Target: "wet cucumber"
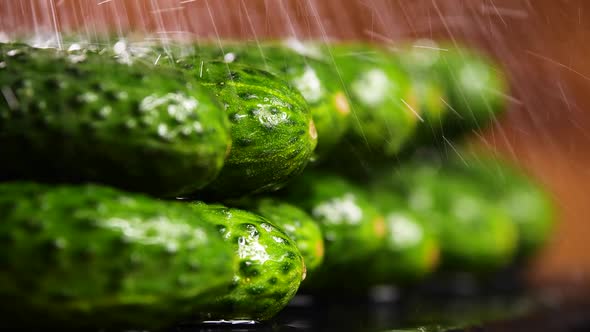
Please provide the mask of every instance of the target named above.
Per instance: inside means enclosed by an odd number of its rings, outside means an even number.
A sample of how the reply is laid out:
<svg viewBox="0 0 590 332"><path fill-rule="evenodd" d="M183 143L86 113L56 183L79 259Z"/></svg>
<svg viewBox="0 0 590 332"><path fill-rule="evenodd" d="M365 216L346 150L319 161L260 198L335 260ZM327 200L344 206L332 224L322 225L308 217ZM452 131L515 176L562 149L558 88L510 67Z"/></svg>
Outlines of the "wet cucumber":
<svg viewBox="0 0 590 332"><path fill-rule="evenodd" d="M261 198L249 203L250 208L254 211L270 221L283 230L295 243L301 254L304 259L308 276L313 276L314 272L321 264L324 258L324 243L321 230L319 226L311 216L301 209L293 205L275 198Z"/></svg>
<svg viewBox="0 0 590 332"><path fill-rule="evenodd" d="M191 204L198 211L205 210L207 215L205 219L216 226L226 242L231 244L238 259L234 266L234 275L232 284L227 288L225 294L217 297L207 305L206 310L199 317L204 320L251 320L262 321L267 320L283 309L295 294L301 282L305 277L305 264L294 242L279 228L267 220L257 215L244 210L234 209L218 205L206 205L202 203Z"/></svg>
<svg viewBox="0 0 590 332"><path fill-rule="evenodd" d="M414 148L418 145L425 144L431 144L440 139L440 136L446 134L443 125L446 120L449 116L448 112L454 112L455 110L451 110L448 99L447 90L439 76L431 67L438 60L440 56L444 56L443 52L438 49L436 44L432 45L428 44L425 40L419 40L416 44L408 45L394 51L390 52L390 56L396 59L405 72L407 72L415 89L421 112L422 121L418 124L414 138L410 143L408 148Z"/></svg>
<svg viewBox="0 0 590 332"><path fill-rule="evenodd" d="M219 175L206 189L204 196L209 199L216 198L238 197L249 194L273 191L282 187L294 177L300 174L308 163L317 144L317 133L308 108L302 96L277 77L265 71L236 64L227 64L223 62L203 62L190 58L178 61L180 66L185 68L212 90L225 106L225 112L231 123L232 148Z"/></svg>
<svg viewBox="0 0 590 332"><path fill-rule="evenodd" d="M0 183L0 235L2 246L0 253L0 296L3 300L0 306L0 315L4 324L15 324L19 329L29 325L107 328L158 328L207 309L209 300L221 294L232 281L235 258L231 248L222 238L216 228L206 221L212 218L206 208L193 209L181 203L160 201L138 194L132 194L96 185L45 185L26 182Z"/></svg>
<svg viewBox="0 0 590 332"><path fill-rule="evenodd" d="M435 102L430 105L423 103L424 122L420 125L419 132L423 135L429 137L430 141L439 140L443 134L447 137L462 134L473 129L482 129L504 111L508 84L505 75L500 67L490 59L482 54L473 50L444 43L439 45L431 41L420 41L414 45L402 48L393 54L410 74L415 84L431 86L437 89L436 93L444 102Z"/></svg>
<svg viewBox="0 0 590 332"><path fill-rule="evenodd" d="M306 210L319 224L324 237L325 248L326 252L324 262L305 285L315 289L323 288L325 289L341 287L349 279L336 277L341 273L348 274L355 268L364 266L366 261L379 250L384 240L386 230L383 217L369 201L367 193L352 183L340 177L319 172L309 172L305 173L301 178L286 189L285 198L290 202Z"/></svg>
<svg viewBox="0 0 590 332"><path fill-rule="evenodd" d="M283 79L300 92L307 102L318 133L318 145L316 149L316 155L320 158L333 148L340 140L349 127L350 108L345 93L334 69L328 61L316 59L297 52L291 48L292 42L287 41L283 43L278 42L246 43L235 43L226 42L219 44L199 44L196 52L201 58L222 60L228 63L238 63L263 69L274 74Z"/></svg>
<svg viewBox="0 0 590 332"><path fill-rule="evenodd" d="M399 284L414 283L423 279L431 274L439 264L440 246L431 225L416 213L410 210L401 197L392 191L382 188L377 182L371 192L371 202L375 204L384 215L387 233L382 247L371 259L366 270L368 284L387 283L395 283Z"/></svg>
<svg viewBox="0 0 590 332"><path fill-rule="evenodd" d="M461 161L458 156L449 162L450 171L467 180L478 185L480 194L484 197L494 202L506 211L518 228L519 244L519 257L524 258L529 257L541 249L548 241L554 227L555 209L552 199L541 185L537 183L514 165L481 152L469 152L461 154Z"/></svg>
<svg viewBox="0 0 590 332"><path fill-rule="evenodd" d="M230 144L229 124L219 104L208 91L188 75L173 69L154 68L138 62L132 65L122 64L111 57L87 50L69 53L46 49L38 49L16 44L0 44L0 86L5 97L0 99L0 153L3 157L0 170L2 179L33 179L54 182L92 181L108 184L128 190L144 192L159 196L172 197L189 193L201 188L215 178L219 172Z"/></svg>
<svg viewBox="0 0 590 332"><path fill-rule="evenodd" d="M457 111L447 113L450 115L444 124L450 130L455 129L461 131L483 128L497 117L505 110L506 96L508 88L507 80L502 70L494 63L482 54L465 48L448 46L447 50L434 65L434 68L439 75L448 96L448 102Z"/></svg>
<svg viewBox="0 0 590 332"><path fill-rule="evenodd" d="M441 264L448 269L479 273L494 271L509 264L516 253L518 237L516 225L512 221L506 211L484 198L475 189L474 184L452 176L443 169L434 165L421 164L417 162L409 162L398 169L390 171L387 175L381 174L380 178L385 182L389 176L392 190L399 190L402 197L406 197L409 208L430 224L436 232L441 248Z"/></svg>
<svg viewBox="0 0 590 332"><path fill-rule="evenodd" d="M362 150L368 151L372 158L381 159L397 154L413 135L420 116L420 111L415 92L406 73L400 69L396 61L385 51L377 47L361 44L338 44L330 47L330 53L333 57L337 72L340 74L345 85L353 114L351 116L352 126L348 136L349 141Z"/></svg>

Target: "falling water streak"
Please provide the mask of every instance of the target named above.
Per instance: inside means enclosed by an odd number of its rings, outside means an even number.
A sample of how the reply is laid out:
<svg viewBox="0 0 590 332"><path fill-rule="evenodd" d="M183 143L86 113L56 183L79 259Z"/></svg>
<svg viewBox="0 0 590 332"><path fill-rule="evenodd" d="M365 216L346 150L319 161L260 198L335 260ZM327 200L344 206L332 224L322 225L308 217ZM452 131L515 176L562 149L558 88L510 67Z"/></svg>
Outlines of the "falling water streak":
<svg viewBox="0 0 590 332"><path fill-rule="evenodd" d="M57 14L56 15L54 0L50 0L51 16L57 43L58 49L62 50L63 49L62 42L62 38L60 30L58 25Z"/></svg>
<svg viewBox="0 0 590 332"><path fill-rule="evenodd" d="M312 15L315 19L318 28L322 37L322 41L326 46L330 41L328 35L320 19L320 16L317 9L310 0L307 0L307 7ZM327 52L330 58L331 64L334 64L334 69L338 76L340 82L340 86L342 86L345 93L348 97L350 94L342 76L342 74L335 61L334 55L331 49L327 47ZM360 120L357 114L355 105L351 103L350 109L356 123L360 123ZM366 146L369 146L368 141L366 135L362 126L360 126L361 137Z"/></svg>
<svg viewBox="0 0 590 332"><path fill-rule="evenodd" d="M513 148L511 143L507 136L505 131L502 127L498 126L498 120L494 117L492 120L495 125L496 130L491 132L489 135L491 136L493 141L496 143L497 139L496 135L499 134L504 144L507 148L513 159L516 157L516 153ZM484 30L484 24L481 24L479 17L477 14L477 9L474 7L470 16L475 21L473 25L482 27L478 30L474 30L474 32L478 32L483 35L489 35L493 36L495 31L494 26L495 25L489 24L489 30ZM500 45L495 45L495 51L499 51L502 46ZM502 21L507 28L507 23L502 18ZM488 107L488 111L492 111L489 108L489 104L485 106ZM476 134L479 130L473 130ZM494 6L493 2L489 1L493 4L491 5ZM482 128L477 128L480 130ZM468 109L471 111L471 108Z"/></svg>
<svg viewBox="0 0 590 332"><path fill-rule="evenodd" d="M420 122L424 122L424 120L414 108L410 105L403 99L400 99L403 104L418 118Z"/></svg>
<svg viewBox="0 0 590 332"><path fill-rule="evenodd" d="M502 18L506 17L518 19L527 19L529 16L528 12L524 10L515 9L507 8L500 8L492 3L492 9L484 5L481 6L481 11L483 14L496 15L501 18L505 26L508 24Z"/></svg>
<svg viewBox="0 0 590 332"><path fill-rule="evenodd" d="M240 3L245 13L248 24L253 35L259 52L262 58L262 60L264 64L264 68L267 68L268 66L261 44L259 40L258 35L255 29L250 16L248 12L248 9L246 5L245 0L240 0Z"/></svg>
<svg viewBox="0 0 590 332"><path fill-rule="evenodd" d="M285 8L284 2L280 1L279 0L279 5L282 18L283 16L287 21L287 26L289 30L290 37L298 39L300 36L289 14L289 12L287 8Z"/></svg>
<svg viewBox="0 0 590 332"><path fill-rule="evenodd" d="M493 0L489 0L494 13L499 17L505 27L508 27L508 25L504 19L504 18L500 13L498 9L494 3L493 4ZM490 8L483 5L482 4L481 11L484 13L490 13L489 9Z"/></svg>
<svg viewBox="0 0 590 332"><path fill-rule="evenodd" d="M582 73L576 70L571 67L554 60L546 56L537 53L530 50L526 50L525 52L531 55L543 60L560 67L565 69L585 79L590 81L590 77L585 75Z"/></svg>

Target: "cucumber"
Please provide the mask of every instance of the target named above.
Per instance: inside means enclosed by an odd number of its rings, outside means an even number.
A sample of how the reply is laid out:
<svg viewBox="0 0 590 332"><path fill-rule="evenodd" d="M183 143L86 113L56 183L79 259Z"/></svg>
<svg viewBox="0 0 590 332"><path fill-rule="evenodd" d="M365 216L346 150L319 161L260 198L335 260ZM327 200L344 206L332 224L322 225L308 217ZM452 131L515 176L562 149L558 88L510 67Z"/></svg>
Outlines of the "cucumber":
<svg viewBox="0 0 590 332"><path fill-rule="evenodd" d="M433 273L439 262L440 247L436 234L431 225L418 214L410 210L402 198L392 191L382 188L377 182L371 192L371 202L375 204L384 215L387 232L383 247L372 257L366 270L369 284L388 283L406 284L419 282Z"/></svg>
<svg viewBox="0 0 590 332"><path fill-rule="evenodd" d="M441 263L446 269L470 272L477 274L492 272L508 265L515 256L518 238L517 228L506 211L481 196L476 189L477 184L454 177L442 168L410 161L400 168L378 176L383 181L390 181L390 189L397 188L401 196L406 198L410 209L430 223L437 234L441 248Z"/></svg>
<svg viewBox="0 0 590 332"><path fill-rule="evenodd" d="M226 42L219 44L200 44L197 48L197 55L205 59L220 59L229 63L237 63L260 68L279 76L300 92L307 102L318 133L318 144L315 152L318 159L326 155L340 140L349 127L350 108L345 93L334 69L329 62L316 59L298 53L289 47L290 43L271 42L253 43L237 43Z"/></svg>
<svg viewBox="0 0 590 332"><path fill-rule="evenodd" d="M248 204L254 211L270 221L283 230L296 244L305 262L307 272L307 276L313 275L315 270L320 266L324 258L324 243L321 230L319 226L311 216L301 209L293 205L275 198L266 197L257 200Z"/></svg>
<svg viewBox="0 0 590 332"><path fill-rule="evenodd" d="M393 57L380 48L363 44L339 44L329 47L337 71L341 76L346 88L353 113L351 117L352 126L347 139L372 158L382 159L396 155L414 134L420 115L417 98L408 76L400 67Z"/></svg>
<svg viewBox="0 0 590 332"><path fill-rule="evenodd" d="M519 259L527 258L535 254L547 243L554 228L555 218L555 207L552 199L542 186L517 167L503 160L481 152L468 152L461 155L462 161L457 157L452 159L449 164L450 171L478 185L482 196L494 202L508 213L518 229L519 243Z"/></svg>
<svg viewBox="0 0 590 332"><path fill-rule="evenodd" d="M230 145L229 123L220 105L204 87L188 75L173 69L154 68L137 62L132 65L122 64L111 57L87 50L69 53L46 49L35 49L21 44L0 44L0 86L5 97L0 99L0 153L3 157L0 169L1 179L33 179L45 182L100 182L132 191L137 191L164 197L172 197L190 193L205 186L218 175Z"/></svg>
<svg viewBox="0 0 590 332"><path fill-rule="evenodd" d="M450 115L448 113L456 110L451 110L448 99L447 90L439 76L432 68L442 55L443 51L438 49L438 45L433 42L423 40L419 40L414 44L406 46L391 52L390 56L396 59L404 70L409 76L416 92L423 121L418 124L415 140L410 141L410 148L414 148L418 145L432 144L438 140L440 140L440 136L446 134L443 124Z"/></svg>
<svg viewBox="0 0 590 332"><path fill-rule="evenodd" d="M0 183L0 236L3 247L0 253L0 296L3 300L0 306L0 316L5 324L22 328L28 326L44 326L110 328L156 328L168 325L207 309L210 300L222 294L232 282L235 257L231 247L224 241L215 227L206 221L212 218L207 209L201 207L195 209L177 202L166 202L97 185L49 185L26 182Z"/></svg>
<svg viewBox="0 0 590 332"><path fill-rule="evenodd" d="M338 288L346 284L345 278L338 278L339 274L366 265L366 261L378 251L385 239L386 229L383 217L369 201L367 193L352 183L340 177L315 171L317 172L306 172L298 181L287 188L284 194L285 199L307 211L319 224L324 237L325 249L325 258L323 263L304 285L312 289L322 289Z"/></svg>
<svg viewBox="0 0 590 332"><path fill-rule="evenodd" d="M278 190L296 176L300 174L308 163L317 144L317 133L308 108L302 96L277 77L263 70L245 66L214 61L210 62L203 62L187 58L177 63L214 91L217 97L224 103L226 113L231 123L232 148L218 177L208 185L203 195L205 199L237 197L252 194Z"/></svg>
<svg viewBox="0 0 590 332"><path fill-rule="evenodd" d="M279 228L267 220L257 215L244 210L228 208L220 205L206 205L202 203L191 204L197 211L202 210L208 211L205 219L216 226L226 242L230 243L239 259L234 266L234 275L232 284L226 289L226 294L216 298L208 304L205 312L200 315L202 320L250 320L261 321L268 320L285 307L297 291L301 282L305 277L305 265L302 257L293 241Z"/></svg>
<svg viewBox="0 0 590 332"><path fill-rule="evenodd" d="M443 106L438 103L430 107L424 104L425 121L420 132L433 133L430 137L431 141L439 139L443 135L448 137L462 134L472 130L482 129L505 111L508 91L508 85L506 76L500 66L486 56L474 50L445 43L439 45L431 41L420 41L415 45L403 48L395 53L397 57L416 82L442 88L441 98L445 101ZM433 114L441 113L442 117L429 118ZM444 111L440 111L441 106L446 107Z"/></svg>
<svg viewBox="0 0 590 332"><path fill-rule="evenodd" d="M448 50L435 65L435 69L439 74L449 97L449 103L457 112L449 112L450 117L446 124L451 129L455 127L460 130L481 129L491 122L505 110L506 95L508 88L507 80L501 69L494 63L482 54L475 51L459 47L447 47Z"/></svg>

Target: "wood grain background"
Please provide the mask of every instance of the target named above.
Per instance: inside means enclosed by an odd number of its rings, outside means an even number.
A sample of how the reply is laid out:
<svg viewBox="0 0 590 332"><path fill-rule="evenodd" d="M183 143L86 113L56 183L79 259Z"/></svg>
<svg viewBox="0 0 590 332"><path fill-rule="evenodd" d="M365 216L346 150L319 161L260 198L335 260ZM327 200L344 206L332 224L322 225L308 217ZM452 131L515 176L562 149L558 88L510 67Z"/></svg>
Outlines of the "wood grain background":
<svg viewBox="0 0 590 332"><path fill-rule="evenodd" d="M482 48L500 60L510 74L512 88L510 112L484 134L474 136L475 140L522 164L550 188L558 203L560 222L551 243L531 268L534 280L564 279L581 282L590 282L590 59L590 1L544 0L398 0L185 0L53 0L0 0L0 39L17 34L33 34L50 38L60 32L72 32L92 36L99 32L109 31L118 34L136 32L156 38L226 38L257 39L287 37L330 39L360 39L393 44L402 40L421 38L448 39Z"/></svg>

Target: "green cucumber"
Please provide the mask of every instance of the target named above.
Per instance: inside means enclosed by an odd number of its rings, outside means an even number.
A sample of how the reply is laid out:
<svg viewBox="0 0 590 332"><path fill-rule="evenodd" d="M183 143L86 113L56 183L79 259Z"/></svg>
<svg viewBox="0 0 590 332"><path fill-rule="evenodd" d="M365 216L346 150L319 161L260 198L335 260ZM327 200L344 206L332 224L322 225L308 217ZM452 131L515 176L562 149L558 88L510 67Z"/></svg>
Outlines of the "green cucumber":
<svg viewBox="0 0 590 332"><path fill-rule="evenodd" d="M433 272L438 265L440 253L440 246L435 232L427 221L423 220L424 217L410 210L405 202L393 191L381 188L381 184L376 183L371 193L371 200L380 210L384 215L387 232L383 246L371 259L367 268L368 280L370 284L381 283L396 283L400 284L413 283L422 280Z"/></svg>
<svg viewBox="0 0 590 332"><path fill-rule="evenodd" d="M189 58L179 61L179 65L185 67L206 86L212 89L225 107L226 113L231 123L232 148L219 175L205 190L204 196L209 199L216 198L238 197L249 194L273 191L282 187L294 177L300 174L308 163L317 144L317 133L308 108L302 96L277 77L265 71L250 67L220 62L202 62Z"/></svg>
<svg viewBox="0 0 590 332"><path fill-rule="evenodd" d="M307 272L307 276L313 275L314 271L320 266L324 258L324 243L321 230L319 226L311 216L301 209L293 205L275 198L261 198L250 204L253 210L279 227L295 242L305 262Z"/></svg>
<svg viewBox="0 0 590 332"><path fill-rule="evenodd" d="M439 103L433 107L424 107L425 114L442 113L442 117L434 118L435 122L427 117L424 122L425 127L419 131L432 132L431 139L440 139L441 135L447 136L459 135L474 129L477 130L485 127L505 110L508 90L507 78L499 66L486 56L474 50L445 43L438 45L433 41L418 41L415 45L400 49L395 55L400 61L416 82L442 88L441 97L444 101L445 110L441 112Z"/></svg>
<svg viewBox="0 0 590 332"><path fill-rule="evenodd" d="M346 88L353 113L351 117L352 127L349 133L349 141L365 150L374 158L384 158L396 155L407 143L413 135L420 118L417 97L407 74L402 70L393 57L380 48L361 44L340 44L329 47L337 71L341 76Z"/></svg>
<svg viewBox="0 0 590 332"><path fill-rule="evenodd" d="M441 257L442 265L449 269L477 273L483 273L493 271L506 266L512 261L516 252L518 237L517 228L506 211L481 196L476 189L477 184L454 177L443 169L432 164L428 165L415 162L408 162L402 167L392 171L387 175L381 174L379 178L385 181L389 177L392 190L398 190L402 197L406 197L409 207L431 225L437 233L441 248Z"/></svg>
<svg viewBox="0 0 590 332"><path fill-rule="evenodd" d="M323 263L306 284L312 288L329 288L342 286L343 279L337 278L339 271L343 272L364 265L369 258L378 251L385 239L386 230L383 217L377 209L369 202L368 193L345 179L337 176L316 172L308 172L286 189L285 196L288 201L306 210L319 224L324 237L325 249L325 258Z"/></svg>
<svg viewBox="0 0 590 332"><path fill-rule="evenodd" d="M410 77L412 84L415 88L423 121L418 124L415 141L410 143L411 148L421 144L430 144L440 139L440 136L445 134L444 129L444 122L449 116L448 112L453 112L450 107L447 94L447 88L443 83L440 78L432 68L443 52L439 49L436 44L431 45L425 40L419 40L415 44L406 46L391 52L391 56L397 59L402 68L407 72Z"/></svg>
<svg viewBox="0 0 590 332"><path fill-rule="evenodd" d="M449 112L450 117L445 124L451 129L455 127L464 131L470 129L481 129L491 122L505 110L505 106L508 83L503 71L494 63L482 54L465 48L447 47L447 51L443 54L435 65L435 69L439 74L448 94L449 102L457 112Z"/></svg>
<svg viewBox="0 0 590 332"><path fill-rule="evenodd" d="M0 252L0 295L3 300L0 306L0 314L4 324L13 324L19 328L32 325L43 326L110 328L156 328L168 325L207 309L210 300L223 293L232 281L235 258L231 248L222 238L216 228L206 221L212 218L205 208L193 209L181 203L160 201L138 194L132 194L96 185L48 185L25 182L0 183L0 236L3 248Z"/></svg>
<svg viewBox="0 0 590 332"><path fill-rule="evenodd" d="M230 145L229 124L219 104L208 91L188 75L170 68L164 69L137 63L130 65L120 63L111 57L90 51L64 52L46 49L35 49L21 44L0 44L0 88L5 96L0 101L0 153L3 157L0 170L2 179L32 179L53 182L81 182L92 181L108 184L128 190L144 192L157 196L172 197L187 194L203 187L214 179L220 170Z"/></svg>
<svg viewBox="0 0 590 332"><path fill-rule="evenodd" d="M226 294L216 298L207 305L207 310L200 315L202 320L252 320L261 321L268 320L285 307L297 291L301 281L305 278L305 265L302 257L293 241L279 228L267 220L257 215L244 210L228 208L220 205L206 205L202 203L192 204L196 210L206 210L208 217L204 219L215 224L225 240L232 245L238 260L234 267L234 275L232 284L226 289Z"/></svg>
<svg viewBox="0 0 590 332"><path fill-rule="evenodd" d="M318 145L316 149L316 154L320 159L339 142L349 126L350 107L340 81L336 79L337 74L329 62L316 59L300 54L289 48L290 43L269 42L257 43L234 43L224 42L220 44L199 44L196 52L201 58L222 60L229 63L238 63L260 68L279 76L300 92L307 102L318 133Z"/></svg>
<svg viewBox="0 0 590 332"><path fill-rule="evenodd" d="M502 207L509 215L518 228L519 238L519 257L524 258L529 257L540 250L548 241L554 228L555 210L553 200L543 187L514 165L502 160L480 152L472 152L468 153L462 153L461 158L457 157L450 161L450 171L478 185L482 196Z"/></svg>

